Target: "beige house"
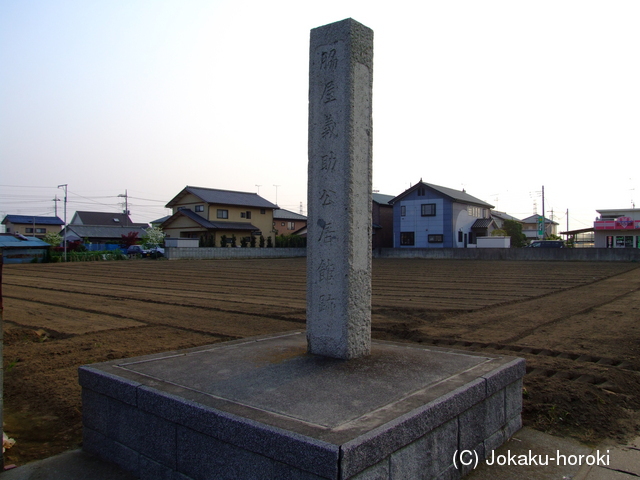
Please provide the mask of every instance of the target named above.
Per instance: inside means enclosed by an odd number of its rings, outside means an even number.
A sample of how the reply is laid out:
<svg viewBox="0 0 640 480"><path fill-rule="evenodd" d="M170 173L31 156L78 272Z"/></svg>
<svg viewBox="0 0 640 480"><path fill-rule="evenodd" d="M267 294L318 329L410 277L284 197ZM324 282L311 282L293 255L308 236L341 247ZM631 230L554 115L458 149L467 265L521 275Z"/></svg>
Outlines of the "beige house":
<svg viewBox="0 0 640 480"><path fill-rule="evenodd" d="M14 215L10 214L5 216L2 222L6 229L6 233L17 234L29 237L43 238L45 234L52 232L56 233L60 233L64 222L56 216L52 217L21 215Z"/></svg>
<svg viewBox="0 0 640 480"><path fill-rule="evenodd" d="M273 227L274 218L273 213L278 207L255 193L233 191L187 186L165 206L172 209L173 214L160 225L167 238L199 238L201 246L221 246L221 240L224 235L229 246L235 236L238 247L243 238L249 242L252 236L257 237L264 236L266 242L269 238L274 245L275 235Z"/></svg>

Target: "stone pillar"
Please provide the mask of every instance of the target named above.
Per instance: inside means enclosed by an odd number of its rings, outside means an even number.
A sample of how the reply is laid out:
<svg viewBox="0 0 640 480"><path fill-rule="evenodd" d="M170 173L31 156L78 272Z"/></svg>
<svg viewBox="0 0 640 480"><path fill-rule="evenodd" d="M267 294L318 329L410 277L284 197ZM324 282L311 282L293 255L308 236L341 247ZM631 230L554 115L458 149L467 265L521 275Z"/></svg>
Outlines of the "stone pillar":
<svg viewBox="0 0 640 480"><path fill-rule="evenodd" d="M343 359L354 358L369 354L371 342L371 249L372 108L373 31L351 18L311 30L309 92L307 280L307 337L309 353Z"/></svg>

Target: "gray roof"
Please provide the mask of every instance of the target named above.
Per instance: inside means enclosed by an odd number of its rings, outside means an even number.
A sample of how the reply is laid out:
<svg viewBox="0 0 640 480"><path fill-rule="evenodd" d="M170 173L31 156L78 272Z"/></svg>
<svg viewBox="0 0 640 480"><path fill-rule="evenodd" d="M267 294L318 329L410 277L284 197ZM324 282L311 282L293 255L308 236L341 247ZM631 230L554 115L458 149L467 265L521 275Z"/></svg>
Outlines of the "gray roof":
<svg viewBox="0 0 640 480"><path fill-rule="evenodd" d="M127 235L131 232L136 232L141 238L145 233L145 229L149 226L132 226L128 227L122 226L86 225L68 225L67 230L67 238L73 234L82 239L85 238L98 238L121 239L121 235Z"/></svg>
<svg viewBox="0 0 640 480"><path fill-rule="evenodd" d="M273 213L274 220L276 219L289 220L306 221L307 217L303 215L287 210L283 209L276 209Z"/></svg>
<svg viewBox="0 0 640 480"><path fill-rule="evenodd" d="M470 195L465 191L461 191L432 184L425 183L422 180L415 185L411 187L393 199L391 203L394 203L401 199L419 187L424 186L450 198L455 201L461 203L477 205L488 208L494 208L494 206L477 198Z"/></svg>
<svg viewBox="0 0 640 480"><path fill-rule="evenodd" d="M238 230L256 231L260 229L251 224L243 222L210 221L194 212L188 209L179 209L176 213L163 222L163 225L175 218L182 215L187 217L194 221L206 229L215 229Z"/></svg>
<svg viewBox="0 0 640 480"><path fill-rule="evenodd" d="M491 213L492 217L496 217L501 219L504 220L510 220L518 222L523 222L517 218L507 214L506 212L502 212L494 210L492 210Z"/></svg>
<svg viewBox="0 0 640 480"><path fill-rule="evenodd" d="M373 196L373 201L379 204L386 205L390 205L390 203L394 198L394 196L377 193L373 193L372 198Z"/></svg>
<svg viewBox="0 0 640 480"><path fill-rule="evenodd" d="M57 216L53 217L38 216L22 215L17 215L9 214L3 219L2 224L5 224L9 222L13 224L29 224L52 225L63 225L64 221Z"/></svg>
<svg viewBox="0 0 640 480"><path fill-rule="evenodd" d="M98 212L76 211L70 223L74 225L115 226L119 226L123 225L130 226L143 226L148 227L148 224L133 223L129 216L123 213Z"/></svg>
<svg viewBox="0 0 640 480"><path fill-rule="evenodd" d="M261 197L256 193L233 191L189 186L187 186L166 205L167 208L171 208L179 204L181 200L188 192L196 196L206 203L213 204L230 205L251 207L277 209L277 205L274 204Z"/></svg>
<svg viewBox="0 0 640 480"><path fill-rule="evenodd" d="M535 214L522 220L520 221L527 224L536 223L537 223L537 219L541 215ZM548 224L553 224L558 225L558 223L552 220L545 218L545 223Z"/></svg>
<svg viewBox="0 0 640 480"><path fill-rule="evenodd" d="M474 223L471 228L474 229L485 229L492 225L492 223L495 227L495 221L491 218L484 218L482 219L477 219Z"/></svg>

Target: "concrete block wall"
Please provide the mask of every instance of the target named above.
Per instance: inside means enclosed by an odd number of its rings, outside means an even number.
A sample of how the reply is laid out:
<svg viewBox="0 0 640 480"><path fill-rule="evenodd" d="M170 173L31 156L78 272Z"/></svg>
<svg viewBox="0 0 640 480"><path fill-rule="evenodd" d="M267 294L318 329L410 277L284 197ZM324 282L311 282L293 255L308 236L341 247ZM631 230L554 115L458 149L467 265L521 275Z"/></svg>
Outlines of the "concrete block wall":
<svg viewBox="0 0 640 480"><path fill-rule="evenodd" d="M165 257L170 260L199 259L217 259L266 258L281 258L302 257L306 257L306 248L231 248L187 247L169 247L165 249Z"/></svg>
<svg viewBox="0 0 640 480"><path fill-rule="evenodd" d="M438 249L426 248L383 248L372 251L374 258L410 258L443 259L490 260L529 261L603 261L640 262L640 249L575 248L552 249L548 248L481 248Z"/></svg>
<svg viewBox="0 0 640 480"><path fill-rule="evenodd" d="M523 360L516 361L445 394L428 404L341 445L337 445L284 430L204 406L194 401L158 391L135 381L109 374L91 367L81 367L79 376L83 392L83 449L116 464L143 480L157 479L188 480L263 478L315 480L325 479L354 480L419 478L426 479L458 479L465 475L493 449L497 448L521 427ZM466 466L459 463L462 450L464 463L473 462Z"/></svg>

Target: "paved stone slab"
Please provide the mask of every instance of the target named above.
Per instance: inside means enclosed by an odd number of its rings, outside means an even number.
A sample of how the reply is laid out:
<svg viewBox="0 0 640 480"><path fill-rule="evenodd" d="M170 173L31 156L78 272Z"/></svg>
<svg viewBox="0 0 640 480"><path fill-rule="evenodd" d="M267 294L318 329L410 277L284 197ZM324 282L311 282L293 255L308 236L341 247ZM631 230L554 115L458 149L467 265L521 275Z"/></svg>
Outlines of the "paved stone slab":
<svg viewBox="0 0 640 480"><path fill-rule="evenodd" d="M268 412L293 418L322 427L334 428L359 418L368 413L398 401L413 393L491 361L490 357L432 350L417 349L395 344L376 343L371 355L348 361L308 354L302 334L294 334L260 342L250 341L232 345L221 344L208 349L176 356L172 354L147 360L132 360L118 363L118 368L138 373L155 380L172 384L193 391Z"/></svg>

